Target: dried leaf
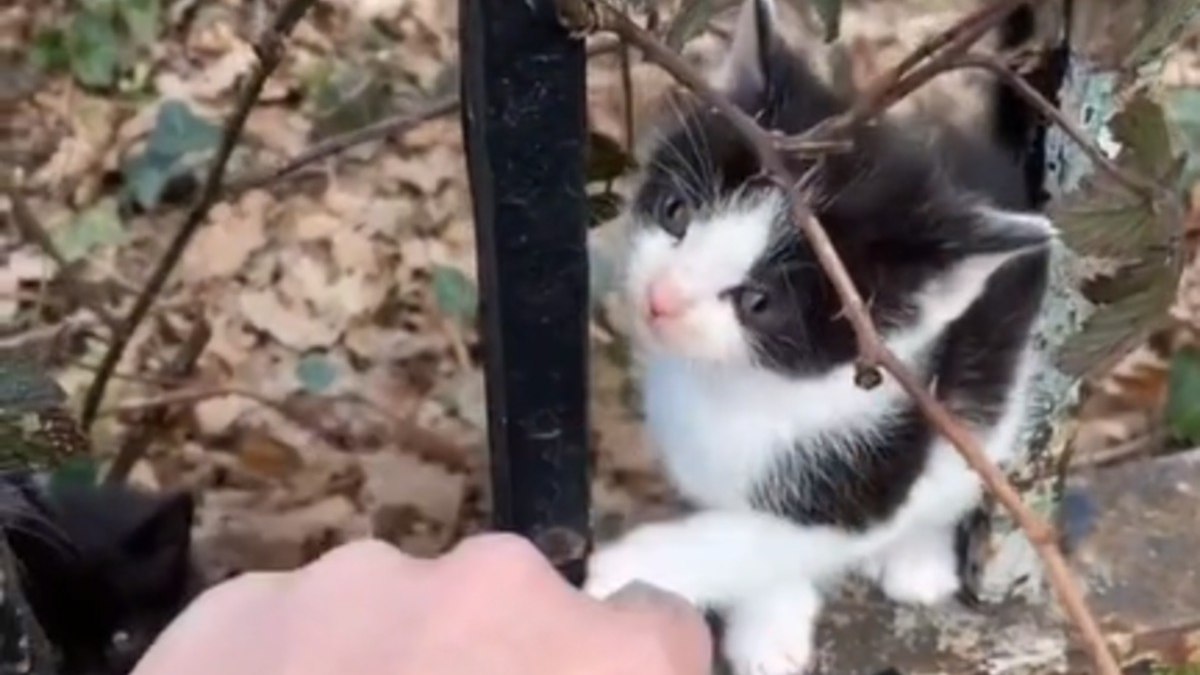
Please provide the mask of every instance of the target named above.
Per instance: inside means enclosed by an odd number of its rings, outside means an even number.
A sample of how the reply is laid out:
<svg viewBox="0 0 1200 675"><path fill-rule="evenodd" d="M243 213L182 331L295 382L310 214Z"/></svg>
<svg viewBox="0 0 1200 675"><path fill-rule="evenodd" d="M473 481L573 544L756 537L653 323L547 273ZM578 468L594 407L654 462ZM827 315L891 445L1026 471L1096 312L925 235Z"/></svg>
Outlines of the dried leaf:
<svg viewBox="0 0 1200 675"><path fill-rule="evenodd" d="M598 227L614 219L619 215L624 204L624 200L620 194L613 192L604 192L596 194L589 195L588 202L589 228Z"/></svg>
<svg viewBox="0 0 1200 675"><path fill-rule="evenodd" d="M587 161L587 182L610 182L620 177L628 170L635 166L634 160L619 142L608 136L592 130L589 134L586 153Z"/></svg>

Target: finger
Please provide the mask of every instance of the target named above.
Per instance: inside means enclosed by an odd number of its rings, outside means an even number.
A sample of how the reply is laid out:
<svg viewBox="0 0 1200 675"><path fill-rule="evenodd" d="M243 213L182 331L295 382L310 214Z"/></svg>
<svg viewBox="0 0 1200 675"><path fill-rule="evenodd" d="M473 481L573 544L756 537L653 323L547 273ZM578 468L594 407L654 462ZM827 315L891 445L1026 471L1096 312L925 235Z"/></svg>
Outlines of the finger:
<svg viewBox="0 0 1200 675"><path fill-rule="evenodd" d="M682 597L641 582L632 582L604 601L622 617L631 635L640 636L636 643L642 652L630 655L641 662L646 672L661 672L682 675L702 675L710 672L712 656L712 642L708 627L701 612Z"/></svg>
<svg viewBox="0 0 1200 675"><path fill-rule="evenodd" d="M380 597L398 593L413 586L432 563L406 554L397 547L377 539L361 539L334 548L299 570L289 582L297 589L292 601L301 604L327 602L331 600L361 602L370 602Z"/></svg>
<svg viewBox="0 0 1200 675"><path fill-rule="evenodd" d="M473 536L464 539L439 562L439 576L444 576L447 586L454 587L465 596L482 596L496 602L504 602L530 596L539 598L539 604L552 601L555 605L572 601L575 591L565 582L539 549L526 538L514 534L497 532Z"/></svg>
<svg viewBox="0 0 1200 675"><path fill-rule="evenodd" d="M257 572L244 574L210 588L195 599L159 636L133 670L131 675L185 675L209 673L214 666L219 671L268 654L257 648L272 641L263 631L245 630L245 626L262 627L266 631L274 624L273 617L279 599L287 587L290 575L286 573ZM269 668L258 668L256 672L270 672Z"/></svg>

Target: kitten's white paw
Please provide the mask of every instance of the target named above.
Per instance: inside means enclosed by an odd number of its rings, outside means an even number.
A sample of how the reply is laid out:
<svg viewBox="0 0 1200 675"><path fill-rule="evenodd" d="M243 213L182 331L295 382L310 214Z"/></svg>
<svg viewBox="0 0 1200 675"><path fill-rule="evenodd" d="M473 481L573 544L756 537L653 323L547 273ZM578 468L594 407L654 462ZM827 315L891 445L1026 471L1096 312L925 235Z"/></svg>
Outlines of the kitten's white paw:
<svg viewBox="0 0 1200 675"><path fill-rule="evenodd" d="M689 578L689 565L671 548L656 540L653 529L635 532L593 554L588 563L588 569L583 591L594 598L602 599L614 593L633 581L640 581L677 594L695 604L697 595ZM690 567L694 567L699 562L693 561Z"/></svg>
<svg viewBox="0 0 1200 675"><path fill-rule="evenodd" d="M816 620L821 606L821 599L815 587L804 583L769 589L767 593L747 599L732 608L727 618L728 623L724 639L724 651L736 675L800 675L808 671L811 665Z"/></svg>
<svg viewBox="0 0 1200 675"><path fill-rule="evenodd" d="M880 584L884 592L892 599L898 602L925 605L935 605L950 599L958 590L960 585L952 543L941 536L930 535L906 542L890 551L878 570Z"/></svg>

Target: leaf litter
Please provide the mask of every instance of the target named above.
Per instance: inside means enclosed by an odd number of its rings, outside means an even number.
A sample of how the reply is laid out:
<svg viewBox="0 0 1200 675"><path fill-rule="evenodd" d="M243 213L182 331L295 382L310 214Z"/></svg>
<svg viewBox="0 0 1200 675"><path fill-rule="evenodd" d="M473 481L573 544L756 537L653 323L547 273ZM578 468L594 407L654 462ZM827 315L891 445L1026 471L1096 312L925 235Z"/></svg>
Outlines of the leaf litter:
<svg viewBox="0 0 1200 675"><path fill-rule="evenodd" d="M293 176L238 195L214 208L122 364L93 437L106 463L133 420L120 406L166 396L165 384L204 395L177 405L130 479L150 487L187 486L202 496L197 546L210 572L219 578L242 570L295 567L342 541L374 533L419 556L442 552L463 534L483 529L487 516L486 416L474 318L477 298L470 205L458 119L452 116L427 121L398 139L370 143L313 164ZM234 0L171 4L115 29L157 34L150 46L126 53L107 43L110 26L95 20L72 39L69 69L44 73L40 88L17 106L16 117L30 133L18 146L33 204L60 246L85 279L105 286L110 306L123 313L178 222L170 207L189 200L202 157L215 141L211 129L231 107L237 84L253 60L254 10ZM366 125L454 85L457 5L440 0L337 0L324 4L299 26L280 70L251 116L229 169L234 176L274 167L317 141L334 124ZM613 220L591 231L597 278L592 375L595 525L601 538L677 507L645 445L636 405L636 371L629 362L614 274L618 238ZM45 343L49 366L76 406L106 343L99 325L68 320L87 311L76 304L52 314L36 297L57 270L43 252L0 231L0 319L2 338ZM925 8L920 23L895 20L896 2L881 19L866 20L847 7L842 27L859 81L956 15L953 7ZM588 82L589 123L617 152L626 142L626 104L615 55L594 57ZM160 382L164 365L200 319L212 332L194 372L185 382ZM634 61L634 126L643 126L671 80L655 67ZM20 30L63 29L63 17L30 6L4 10ZM688 26L687 55L704 64L721 54L723 37ZM159 7L143 0L113 0L119 6ZM1175 68L1177 81L1196 82L1192 70ZM895 25L913 27L897 37Z"/></svg>

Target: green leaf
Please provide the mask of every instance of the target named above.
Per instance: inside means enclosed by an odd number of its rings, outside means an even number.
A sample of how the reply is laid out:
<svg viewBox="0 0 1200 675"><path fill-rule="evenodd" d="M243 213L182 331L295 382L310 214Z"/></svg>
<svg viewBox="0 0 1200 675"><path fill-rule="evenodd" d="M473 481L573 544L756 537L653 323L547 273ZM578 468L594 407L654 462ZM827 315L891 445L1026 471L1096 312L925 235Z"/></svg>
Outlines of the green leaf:
<svg viewBox="0 0 1200 675"><path fill-rule="evenodd" d="M824 41L827 43L837 40L840 34L840 27L842 8L842 0L811 0L824 27Z"/></svg>
<svg viewBox="0 0 1200 675"><path fill-rule="evenodd" d="M301 357L296 364L296 376L306 391L310 393L317 394L329 389L336 381L338 372L336 366L323 354L319 352L310 352Z"/></svg>
<svg viewBox="0 0 1200 675"><path fill-rule="evenodd" d="M461 322L468 323L473 321L476 313L478 301L477 291L469 278L461 271L453 267L442 265L434 265L432 272L432 280L435 300L441 312Z"/></svg>
<svg viewBox="0 0 1200 675"><path fill-rule="evenodd" d="M589 227L597 227L617 217L620 213L623 203L622 195L612 192L597 193L588 196Z"/></svg>
<svg viewBox="0 0 1200 675"><path fill-rule="evenodd" d="M1097 169L1083 180L1079 187L1051 206L1049 210L1064 242L1074 251L1082 255L1106 258L1118 258L1147 249L1162 238L1156 236L1156 215L1142 197L1133 193L1102 170Z"/></svg>
<svg viewBox="0 0 1200 675"><path fill-rule="evenodd" d="M117 201L113 198L104 198L91 207L77 214L75 218L63 227L56 229L53 237L57 247L67 261L71 262L84 258L96 248L124 243L126 236L126 231L119 215Z"/></svg>
<svg viewBox="0 0 1200 675"><path fill-rule="evenodd" d="M635 167L635 163L632 157L619 142L610 137L595 131L590 131L586 150L587 172L587 182L609 182L622 176L626 171Z"/></svg>
<svg viewBox="0 0 1200 675"><path fill-rule="evenodd" d="M71 63L71 58L68 50L67 39L63 31L55 29L46 29L35 34L31 46L30 57L33 64L44 71L58 71L68 68Z"/></svg>
<svg viewBox="0 0 1200 675"><path fill-rule="evenodd" d="M1122 154L1127 156L1130 165L1136 171L1152 177L1162 177L1172 170L1177 156L1173 146L1166 113L1162 105L1143 92L1132 99L1112 118L1111 127L1114 136L1125 148Z"/></svg>
<svg viewBox="0 0 1200 675"><path fill-rule="evenodd" d="M168 158L179 158L188 153L204 151L215 148L221 138L221 131L218 126L195 114L186 103L178 100L168 100L161 105L158 111L154 128L147 142L146 152Z"/></svg>
<svg viewBox="0 0 1200 675"><path fill-rule="evenodd" d="M1078 187L1050 206L1051 215L1066 244L1082 255L1118 258L1139 254L1149 249L1168 250L1177 237L1179 223L1166 223L1160 210L1144 197L1133 192L1107 171L1096 166ZM1174 149L1165 112L1157 102L1143 95L1134 99L1114 117L1111 125L1115 137L1123 146L1115 163L1124 170L1150 178L1161 184L1178 185L1186 164Z"/></svg>
<svg viewBox="0 0 1200 675"><path fill-rule="evenodd" d="M713 0L688 0L682 6L672 21L664 38L665 45L673 51L681 52L689 40L702 32L714 13L715 7Z"/></svg>
<svg viewBox="0 0 1200 675"><path fill-rule="evenodd" d="M1061 371L1068 376L1082 377L1098 370L1116 355L1125 353L1140 342L1166 313L1174 296L1175 278L1169 271L1159 276L1150 286L1111 304L1099 307L1085 322L1081 330L1067 339L1058 352L1056 360Z"/></svg>
<svg viewBox="0 0 1200 675"><path fill-rule="evenodd" d="M84 10L74 15L66 35L66 45L73 74L83 85L95 87L106 87L112 85L117 77L120 60L120 39L111 18L97 12Z"/></svg>
<svg viewBox="0 0 1200 675"><path fill-rule="evenodd" d="M151 210L158 205L164 189L174 174L177 166L175 157L156 154L146 152L139 155L123 167L125 195L131 196L143 209Z"/></svg>
<svg viewBox="0 0 1200 675"><path fill-rule="evenodd" d="M99 470L95 459L90 456L74 456L64 460L50 475L50 489L53 491L74 486L95 485L98 481Z"/></svg>
<svg viewBox="0 0 1200 675"><path fill-rule="evenodd" d="M1166 421L1174 435L1191 443L1200 442L1200 352L1193 348L1183 348L1174 352L1169 365L1166 412Z"/></svg>
<svg viewBox="0 0 1200 675"><path fill-rule="evenodd" d="M116 5L116 9L129 32L139 45L147 45L153 42L157 36L160 18L160 5L159 0L119 0Z"/></svg>

